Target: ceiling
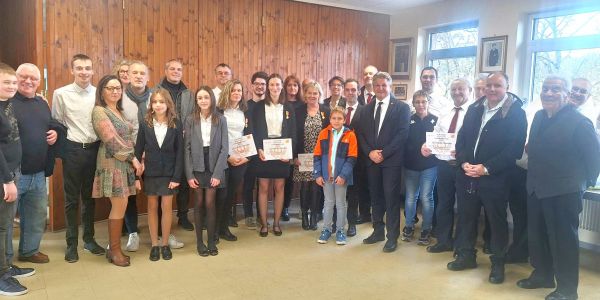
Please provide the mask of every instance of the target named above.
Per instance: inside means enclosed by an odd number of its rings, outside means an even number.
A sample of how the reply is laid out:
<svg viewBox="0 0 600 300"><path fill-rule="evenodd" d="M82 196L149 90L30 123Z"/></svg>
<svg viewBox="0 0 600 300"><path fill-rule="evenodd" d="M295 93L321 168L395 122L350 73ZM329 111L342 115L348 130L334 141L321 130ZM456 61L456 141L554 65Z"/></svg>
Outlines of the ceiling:
<svg viewBox="0 0 600 300"><path fill-rule="evenodd" d="M432 3L444 1L445 0L293 0L295 1L311 3L329 6L345 8L364 11L374 12L392 15L405 8L414 7Z"/></svg>

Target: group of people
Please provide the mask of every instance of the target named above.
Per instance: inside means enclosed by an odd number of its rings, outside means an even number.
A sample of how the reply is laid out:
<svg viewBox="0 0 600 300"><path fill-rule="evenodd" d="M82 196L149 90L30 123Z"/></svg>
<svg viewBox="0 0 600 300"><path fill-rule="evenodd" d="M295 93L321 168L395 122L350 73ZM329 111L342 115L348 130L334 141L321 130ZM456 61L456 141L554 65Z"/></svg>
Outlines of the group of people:
<svg viewBox="0 0 600 300"><path fill-rule="evenodd" d="M543 109L536 113L527 136L528 121L521 98L509 92L508 75L498 72L479 77L473 87L469 79L459 78L450 83L451 102L435 90L438 76L436 68L426 67L420 73L421 89L415 92L410 104L391 95L392 77L370 65L364 69L362 88L357 80L334 76L328 83L330 97L323 99L324 91L316 80L256 72L251 76L251 99L244 99L245 91L242 81L234 79L231 67L223 63L215 67L216 88L204 85L193 92L182 82L183 63L176 59L165 62L164 77L155 88L148 87L149 69L143 62L123 60L114 66L113 74L102 77L95 88L92 84L93 62L88 56L79 53L70 60L74 82L54 91L51 109L44 98L36 94L41 75L36 65L22 64L16 72L6 65L0 64L0 173L3 179L4 200L0 204L0 295L18 295L28 292L15 278L33 275L34 269L12 265L12 221L18 207L21 223L18 260L44 264L50 258L38 250L45 226L47 200L45 177L52 175L55 157L62 158L66 224L66 262L78 262L78 211L81 198L84 249L118 266L130 266L130 258L121 250L121 232L128 233L127 251L139 250L136 196L142 190L148 200L148 224L151 242L149 260L172 259L171 249L185 246L171 233L173 202L176 197L178 226L196 233L199 256L218 256L218 240L237 241L229 226L237 226L234 202L243 198L245 226L258 230L259 236L282 235L281 221L289 220L289 207L295 182L300 188L300 215L303 230L317 230L319 220L323 220L318 242L326 244L333 235L337 245L347 244L347 237L356 236L356 225L372 221L373 231L362 243L371 245L384 240L383 252L395 252L399 240L409 242L415 239L418 199L423 213L418 243L432 253L454 252L456 258L446 266L454 271L477 267L475 246L481 207L485 211L484 253L491 254L490 283L503 283L505 264L531 261L534 272L516 284L524 289L558 287L546 299L576 299L578 279L578 220L583 192L600 173L600 151L594 125L576 109L589 98L591 83L579 77L571 82L557 75L545 78L540 96ZM109 244L106 249L94 241L94 199L110 198L111 206L108 223ZM427 132L456 134L455 151L435 155L427 142ZM290 139L293 155L287 159L267 159L265 140ZM233 141L252 134L258 155L243 157L230 150ZM509 248L507 206L513 218L513 241ZM273 200L273 223L268 222L268 199L271 192ZM302 165L306 154L312 155L313 168L307 171ZM401 230L401 190L404 194L405 227ZM187 218L190 194L194 205L193 223ZM256 219L253 204L253 188L257 187ZM455 203L458 211L455 224Z"/></svg>

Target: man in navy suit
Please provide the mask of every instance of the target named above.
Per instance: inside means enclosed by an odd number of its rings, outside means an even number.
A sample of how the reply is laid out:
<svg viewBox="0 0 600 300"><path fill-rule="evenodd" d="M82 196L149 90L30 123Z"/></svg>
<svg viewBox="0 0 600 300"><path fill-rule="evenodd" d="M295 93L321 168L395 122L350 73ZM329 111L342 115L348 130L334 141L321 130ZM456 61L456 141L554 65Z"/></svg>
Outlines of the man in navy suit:
<svg viewBox="0 0 600 300"><path fill-rule="evenodd" d="M358 96L358 102L363 105L370 103L375 97L375 93L373 87L373 76L379 71L374 65L369 65L363 69L363 85L360 89Z"/></svg>
<svg viewBox="0 0 600 300"><path fill-rule="evenodd" d="M528 155L528 165L527 182L528 204L527 208L530 261L534 269L529 278L518 281L517 285L523 289L551 288L555 287L554 278L558 286L555 291L546 296L545 300L570 299L577 299L579 260L579 240L578 235L579 215L582 210L582 197L585 189L595 183L600 171L600 148L597 136L591 121L580 113L574 105L570 104L568 98L570 87L566 79L556 76L550 76L544 80L540 96L543 109L537 112L532 122L527 149Z"/></svg>
<svg viewBox="0 0 600 300"><path fill-rule="evenodd" d="M387 229L387 241L383 248L383 252L394 252L397 247L397 242L400 232L400 178L403 165L404 147L408 134L410 115L410 107L406 104L397 100L390 94L392 80L390 75L385 72L380 72L374 75L373 80L376 99L367 104L361 113L358 132L359 146L362 152L368 156L367 167L368 181L372 204L373 233L362 242L366 244L373 244L386 238L385 232ZM385 214L386 222L382 221Z"/></svg>

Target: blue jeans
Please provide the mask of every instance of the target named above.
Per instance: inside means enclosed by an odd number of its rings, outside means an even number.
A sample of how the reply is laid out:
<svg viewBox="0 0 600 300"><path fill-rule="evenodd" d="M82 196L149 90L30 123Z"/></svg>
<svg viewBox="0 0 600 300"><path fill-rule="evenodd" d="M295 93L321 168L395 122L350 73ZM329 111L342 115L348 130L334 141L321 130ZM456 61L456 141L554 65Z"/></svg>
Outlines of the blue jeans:
<svg viewBox="0 0 600 300"><path fill-rule="evenodd" d="M14 212L18 210L20 218L20 235L18 252L20 256L28 257L38 253L41 240L46 227L46 221L48 202L45 172L43 171L33 174L21 175L17 183L18 197L17 204L12 215L14 219ZM11 262L14 255L12 244L12 239L13 229L11 225L7 232L6 255L7 261Z"/></svg>
<svg viewBox="0 0 600 300"><path fill-rule="evenodd" d="M337 208L337 217L336 226L337 230L344 230L346 223L347 205L346 198L347 184L342 185L338 185L332 182L328 182L326 181L323 187L324 195L324 201L323 228L331 231L332 227L333 212L334 206Z"/></svg>
<svg viewBox="0 0 600 300"><path fill-rule="evenodd" d="M406 227L414 228L414 220L416 213L417 203L417 199L421 200L423 220L422 230L431 230L432 226L432 221L434 210L433 190L437 179L437 167L433 167L422 171L416 171L405 169L405 186L406 194L405 203Z"/></svg>

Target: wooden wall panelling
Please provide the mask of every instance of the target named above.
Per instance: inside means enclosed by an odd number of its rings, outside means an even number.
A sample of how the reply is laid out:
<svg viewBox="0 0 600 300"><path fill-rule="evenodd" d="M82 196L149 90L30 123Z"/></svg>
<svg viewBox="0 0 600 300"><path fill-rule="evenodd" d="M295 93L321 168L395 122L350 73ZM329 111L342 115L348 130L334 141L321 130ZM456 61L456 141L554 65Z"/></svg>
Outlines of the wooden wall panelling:
<svg viewBox="0 0 600 300"><path fill-rule="evenodd" d="M0 25L2 29L0 35L0 42L1 46L0 60L16 69L21 64L26 62L35 64L39 63L36 59L36 51L38 47L36 39L38 35L36 30L41 23L41 10L39 12L38 1L34 0L13 1L5 0L1 0L0 5L2 8L0 12Z"/></svg>
<svg viewBox="0 0 600 300"><path fill-rule="evenodd" d="M46 1L47 9L47 30L45 34L47 45L45 53L48 72L48 98L52 99L52 91L73 81L70 71L70 58L77 53L84 53L91 57L94 64L94 85L104 75L109 73L115 59L122 56L123 24L122 2L118 0L91 0L69 1L50 0ZM56 230L64 228L64 200L61 162L57 161L57 167L51 182L50 213L50 230ZM98 200L96 207L96 219L104 219L108 214L109 208L108 199Z"/></svg>

